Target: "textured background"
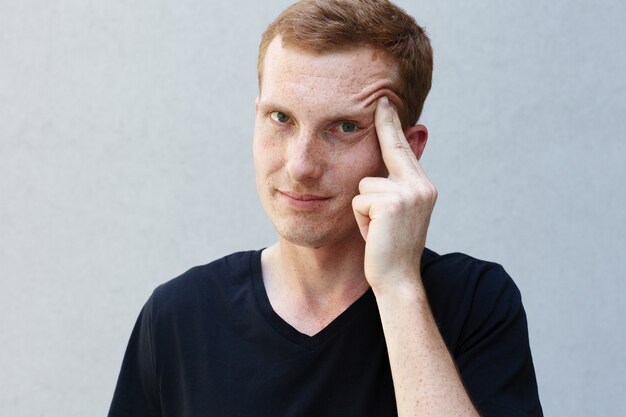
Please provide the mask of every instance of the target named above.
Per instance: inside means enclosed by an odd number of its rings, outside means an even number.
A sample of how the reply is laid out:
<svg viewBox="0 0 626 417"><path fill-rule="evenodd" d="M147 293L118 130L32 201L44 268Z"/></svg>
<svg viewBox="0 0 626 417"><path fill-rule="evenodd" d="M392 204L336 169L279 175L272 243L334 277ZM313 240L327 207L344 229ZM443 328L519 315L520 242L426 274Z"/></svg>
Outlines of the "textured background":
<svg viewBox="0 0 626 417"><path fill-rule="evenodd" d="M275 0L219 2L187 0L94 1L0 0L0 347L0 416L71 416L106 415L130 330L141 306L155 286L193 266L233 251L262 247L272 242L275 235L256 198L251 160L251 142L256 91L256 50L261 31L288 2ZM422 118L432 133L422 162L441 193L429 234L429 247L439 252L462 251L503 264L521 288L530 323L530 334L542 401L547 416L626 416L625 266L626 183L626 54L624 49L626 4L620 1L484 2L420 1L400 1L430 32L436 53L435 83Z"/></svg>

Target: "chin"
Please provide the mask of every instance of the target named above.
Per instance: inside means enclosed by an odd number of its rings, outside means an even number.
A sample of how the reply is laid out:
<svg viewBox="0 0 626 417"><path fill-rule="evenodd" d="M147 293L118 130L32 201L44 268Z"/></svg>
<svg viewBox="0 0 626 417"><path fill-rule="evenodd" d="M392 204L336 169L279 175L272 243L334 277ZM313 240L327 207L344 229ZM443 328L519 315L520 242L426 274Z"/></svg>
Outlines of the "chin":
<svg viewBox="0 0 626 417"><path fill-rule="evenodd" d="M292 228L287 228L276 226L276 230L282 239L292 244L299 246L313 248L318 248L327 244L332 240L329 235L321 230L316 230L312 228L302 228L301 226L296 229Z"/></svg>
<svg viewBox="0 0 626 417"><path fill-rule="evenodd" d="M275 227L278 233L283 240L295 245L310 248L317 248L334 245L352 239L362 239L355 222L352 228L347 225L336 222L329 224L319 223L307 224L301 220L295 224L275 223Z"/></svg>

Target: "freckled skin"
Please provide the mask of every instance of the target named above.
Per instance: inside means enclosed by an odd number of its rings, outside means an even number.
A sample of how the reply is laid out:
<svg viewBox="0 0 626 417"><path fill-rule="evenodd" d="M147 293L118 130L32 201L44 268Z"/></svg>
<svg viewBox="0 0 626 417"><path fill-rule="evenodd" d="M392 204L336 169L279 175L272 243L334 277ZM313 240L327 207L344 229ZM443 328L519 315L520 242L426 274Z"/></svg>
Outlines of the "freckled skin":
<svg viewBox="0 0 626 417"><path fill-rule="evenodd" d="M374 112L377 98L385 94L401 106L393 89L393 77L396 73L392 63L381 53L371 48L361 47L338 53L314 54L282 46L279 38L275 38L268 47L265 59L261 93L258 99L253 147L258 192L263 205L280 236L288 241L301 246L314 247L340 243L345 240L359 238L359 232L351 206L352 199L358 192L358 182L365 176L386 176L386 169L382 160L374 124ZM286 203L279 192L292 192L323 197L325 201L313 210L295 210ZM337 123L356 122L358 130L349 134L338 131ZM288 116L290 123L279 123L270 116L278 110Z"/></svg>
<svg viewBox="0 0 626 417"><path fill-rule="evenodd" d="M282 47L279 39L274 39L267 49L255 123L254 154L258 190L262 203L280 235L279 242L264 251L261 259L264 284L271 304L278 315L303 334L315 335L371 287L376 299L388 353L399 416L479 416L468 396L429 307L419 268L429 222L437 194L418 161L426 143L428 130L421 124L403 129L394 107L402 108L392 83L397 70L383 54L365 46L328 54L314 54Z"/></svg>

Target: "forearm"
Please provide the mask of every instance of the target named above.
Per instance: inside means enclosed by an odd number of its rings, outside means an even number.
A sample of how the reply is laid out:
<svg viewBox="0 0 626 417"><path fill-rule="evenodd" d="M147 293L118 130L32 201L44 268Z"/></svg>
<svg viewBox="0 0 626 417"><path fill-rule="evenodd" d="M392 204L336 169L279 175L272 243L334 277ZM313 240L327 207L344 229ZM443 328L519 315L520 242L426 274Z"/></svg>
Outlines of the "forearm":
<svg viewBox="0 0 626 417"><path fill-rule="evenodd" d="M375 290L388 351L399 417L428 416L479 416L472 404L460 378L453 360L437 327L420 280L403 288L398 287Z"/></svg>

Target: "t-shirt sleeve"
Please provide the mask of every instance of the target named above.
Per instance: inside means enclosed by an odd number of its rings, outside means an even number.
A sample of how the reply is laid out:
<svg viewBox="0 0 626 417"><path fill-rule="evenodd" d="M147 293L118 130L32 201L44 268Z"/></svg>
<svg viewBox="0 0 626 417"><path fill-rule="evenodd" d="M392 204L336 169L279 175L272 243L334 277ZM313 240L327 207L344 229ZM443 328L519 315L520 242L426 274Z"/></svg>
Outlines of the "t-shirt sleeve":
<svg viewBox="0 0 626 417"><path fill-rule="evenodd" d="M156 376L153 346L153 320L154 294L144 306L140 313L133 330L126 350L114 395L108 415L110 417L161 417L158 385Z"/></svg>
<svg viewBox="0 0 626 417"><path fill-rule="evenodd" d="M455 355L456 362L467 390L482 417L539 417L543 415L539 401L535 374L529 344L526 315L521 300L520 292L510 277L501 266L494 264L482 273L475 287L470 312L464 325Z"/></svg>

